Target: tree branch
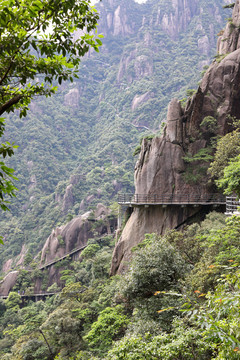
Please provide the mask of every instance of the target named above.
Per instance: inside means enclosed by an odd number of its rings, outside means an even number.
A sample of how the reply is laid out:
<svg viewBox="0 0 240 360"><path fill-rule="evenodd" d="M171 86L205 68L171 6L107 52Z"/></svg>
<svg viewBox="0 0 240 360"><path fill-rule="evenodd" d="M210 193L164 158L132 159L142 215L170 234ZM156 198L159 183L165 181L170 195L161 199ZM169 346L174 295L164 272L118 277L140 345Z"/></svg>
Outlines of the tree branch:
<svg viewBox="0 0 240 360"><path fill-rule="evenodd" d="M43 332L41 329L38 329L41 334L42 335L47 346L49 351L51 360L55 359L54 358L54 355L52 350Z"/></svg>
<svg viewBox="0 0 240 360"><path fill-rule="evenodd" d="M18 94L1 106L0 107L0 116L12 106L18 103L23 96L23 95Z"/></svg>

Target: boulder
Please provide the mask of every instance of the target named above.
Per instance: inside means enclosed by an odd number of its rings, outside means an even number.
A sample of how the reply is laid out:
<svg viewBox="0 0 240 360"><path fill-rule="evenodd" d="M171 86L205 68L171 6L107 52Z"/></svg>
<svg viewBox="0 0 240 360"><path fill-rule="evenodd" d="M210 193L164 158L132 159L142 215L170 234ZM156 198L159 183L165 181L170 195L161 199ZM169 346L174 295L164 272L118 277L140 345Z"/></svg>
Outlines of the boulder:
<svg viewBox="0 0 240 360"><path fill-rule="evenodd" d="M11 290L15 284L17 277L19 273L19 271L13 271L9 273L8 273L0 284L0 295L3 296L7 296L8 294Z"/></svg>

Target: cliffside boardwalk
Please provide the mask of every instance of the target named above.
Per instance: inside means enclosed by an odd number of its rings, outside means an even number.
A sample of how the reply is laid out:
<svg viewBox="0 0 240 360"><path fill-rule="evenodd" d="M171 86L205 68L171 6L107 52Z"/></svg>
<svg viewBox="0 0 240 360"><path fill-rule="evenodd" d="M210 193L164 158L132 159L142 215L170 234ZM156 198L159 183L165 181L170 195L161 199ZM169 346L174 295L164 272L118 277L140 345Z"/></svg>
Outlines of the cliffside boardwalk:
<svg viewBox="0 0 240 360"><path fill-rule="evenodd" d="M157 194L118 194L118 201L119 205L127 205L131 206L144 205L224 205L226 202L226 197L220 194L212 193L214 194L208 194L204 195L200 194Z"/></svg>
<svg viewBox="0 0 240 360"><path fill-rule="evenodd" d="M240 200L235 196L226 196L216 193L203 195L201 194L197 195L193 194L118 194L118 203L120 206L118 222L118 227L121 228L122 219L123 207L132 207L143 206L147 207L151 205L159 205L165 207L169 205L177 205L183 207L188 205L195 206L201 206L214 205L212 206L226 205L226 210L225 214L230 216L235 214L238 215L240 214L239 207L240 209Z"/></svg>
<svg viewBox="0 0 240 360"><path fill-rule="evenodd" d="M146 207L153 206L159 206L166 207L170 205L185 207L190 205L195 207L200 206L207 206L211 205L213 206L226 205L226 196L216 193L210 194L118 194L118 204L120 205L118 217L118 228L121 228L123 215L124 211L124 207L135 207L142 206Z"/></svg>
<svg viewBox="0 0 240 360"><path fill-rule="evenodd" d="M25 299L26 300L31 300L35 301L35 302L40 300L44 300L48 297L56 295L56 294L60 292L42 292L44 293L32 294L19 294L22 300L23 303ZM8 295L0 295L0 299L6 300L8 297Z"/></svg>
<svg viewBox="0 0 240 360"><path fill-rule="evenodd" d="M88 245L89 244L85 244L77 247L60 257L58 257L44 264L42 264L37 268L40 270L44 270L49 268L55 264L69 257L70 258L74 256L76 254L84 250ZM34 301L45 300L47 297L52 296L58 293L57 291L56 293L52 292L50 293L45 291L38 293L23 294L19 294L21 297L23 304L25 300L29 300L29 299ZM112 236L115 234L112 232L94 239L100 241L107 237ZM6 295L0 294L0 299L4 300L8 298L8 294ZM28 270L31 271L33 270Z"/></svg>
<svg viewBox="0 0 240 360"><path fill-rule="evenodd" d="M80 252L85 249L88 245L89 244L85 244L75 248L61 257L60 258L56 258L49 262L42 265L40 265L39 270L43 270L63 260L68 257L71 257L77 253ZM100 240L106 237L107 236L112 236L113 234L114 233L110 233L110 234L99 237L96 239L94 240Z"/></svg>
<svg viewBox="0 0 240 360"><path fill-rule="evenodd" d="M60 261L66 259L64 258L70 257L86 248L88 246L86 245L78 247L67 253L63 256L59 258L55 258L55 259L47 263L40 266L39 269L39 270L43 270L55 264Z"/></svg>

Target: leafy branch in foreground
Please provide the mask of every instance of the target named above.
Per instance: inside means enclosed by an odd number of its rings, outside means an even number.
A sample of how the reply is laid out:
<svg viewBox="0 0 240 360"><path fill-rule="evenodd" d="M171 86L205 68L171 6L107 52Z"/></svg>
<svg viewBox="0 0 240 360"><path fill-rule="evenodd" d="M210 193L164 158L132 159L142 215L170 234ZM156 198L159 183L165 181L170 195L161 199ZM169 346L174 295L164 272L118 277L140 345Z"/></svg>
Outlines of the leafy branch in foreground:
<svg viewBox="0 0 240 360"><path fill-rule="evenodd" d="M5 0L0 2L0 115L14 111L18 108L20 117L25 116L28 110L28 106L33 98L40 95L51 96L57 89L54 83L61 83L66 80L73 81L73 77L78 77L78 67L83 56L92 48L97 51L101 44L100 35L96 34L97 23L99 16L89 0L82 0L78 1L72 0ZM14 196L13 173L13 169L8 168L2 160L0 166L0 206L3 210L7 210L6 203L4 195ZM9 143L0 144L0 157L13 156L15 146ZM0 118L0 138L4 133L4 119Z"/></svg>
<svg viewBox="0 0 240 360"><path fill-rule="evenodd" d="M57 88L52 85L53 81L58 81L59 85L64 80L73 80L73 76L77 77L77 71L80 60L88 51L91 46L97 51L101 43L97 35L90 34L96 29L99 16L91 5L89 0L83 1L66 0L68 1L57 0L51 1L10 0L1 2L0 9L0 46L1 50L0 57L0 93L1 97L0 108L0 115L18 108L20 109L20 116L26 115L27 107L33 96L38 95L48 96L55 92Z"/></svg>
<svg viewBox="0 0 240 360"><path fill-rule="evenodd" d="M0 206L4 211L8 210L7 203L4 198L4 194L6 194L10 196L10 197L15 196L14 191L18 189L13 185L12 180L17 180L17 178L13 175L14 171L13 169L6 166L3 161L0 161ZM14 150L17 146L14 145L7 142L0 145L0 154L4 159L8 156L10 157L14 154ZM4 119L0 117L0 137L1 137L3 133L5 128ZM0 243L3 243L2 238L1 236L0 239Z"/></svg>

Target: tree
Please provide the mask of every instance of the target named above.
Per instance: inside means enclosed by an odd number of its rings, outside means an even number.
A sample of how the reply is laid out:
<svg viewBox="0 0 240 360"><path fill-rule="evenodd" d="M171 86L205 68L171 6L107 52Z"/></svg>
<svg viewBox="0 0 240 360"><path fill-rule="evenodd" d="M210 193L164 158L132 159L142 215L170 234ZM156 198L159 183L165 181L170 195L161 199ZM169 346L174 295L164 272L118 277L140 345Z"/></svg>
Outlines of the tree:
<svg viewBox="0 0 240 360"><path fill-rule="evenodd" d="M19 305L21 302L21 298L19 294L15 292L10 292L6 301L5 304L8 310L9 309L13 309L17 311L19 309Z"/></svg>
<svg viewBox="0 0 240 360"><path fill-rule="evenodd" d="M90 5L90 0L2 0L0 6L0 115L19 109L20 118L26 115L30 103L34 96L51 96L57 89L56 84L61 84L63 80L73 81L73 77L77 77L78 68L81 58L88 52L91 47L97 51L101 43L100 39L101 35L96 35L97 22L99 17L94 7ZM12 182L14 169L8 168L2 160L0 166L0 206L3 210L7 210L5 195L14 196L15 187ZM0 145L0 156L4 158L14 155L14 144L7 143ZM0 117L0 138L4 132L4 119Z"/></svg>
<svg viewBox="0 0 240 360"><path fill-rule="evenodd" d="M224 189L224 193L228 195L235 193L239 196L240 196L240 155L239 155L233 159L229 162L229 165L224 168L224 172L222 177L217 180L217 183L218 187Z"/></svg>
<svg viewBox="0 0 240 360"><path fill-rule="evenodd" d="M213 351L212 347L204 341L203 335L200 330L186 326L183 322L177 320L173 330L171 333L165 333L163 332L156 336L153 336L149 333L144 335L128 334L118 342L114 342L112 348L108 353L106 360L114 359L123 360L139 360L143 359L148 360L157 360L161 359L168 360L187 360L196 359L207 360L212 359Z"/></svg>
<svg viewBox="0 0 240 360"><path fill-rule="evenodd" d="M240 325L238 319L239 319L240 297L240 291L239 270L236 263L232 268L232 273L222 275L218 280L218 284L214 292L209 292L206 296L206 302L196 311L196 315L192 314L192 319L195 319L197 325L204 329L204 337L205 343L209 343L217 350L218 354L214 359L239 359L240 351Z"/></svg>
<svg viewBox="0 0 240 360"><path fill-rule="evenodd" d="M148 234L145 242L146 246L143 248L136 247L136 251L132 260L131 265L128 271L119 283L119 292L128 306L134 308L135 318L142 319L156 320L162 329L169 331L173 319L176 314L175 308L179 307L182 300L180 296L165 296L165 291L177 294L181 291L180 279L189 271L190 267L174 247L168 243L167 239L154 234ZM171 311L158 312L159 310L168 308Z"/></svg>
<svg viewBox="0 0 240 360"><path fill-rule="evenodd" d="M117 307L108 307L101 311L97 320L97 321L92 324L91 329L85 337L84 339L88 342L89 346L93 349L98 353L105 352L109 349L112 344L112 342L122 337L129 322L128 318L123 312L124 308L120 305L115 306Z"/></svg>
<svg viewBox="0 0 240 360"><path fill-rule="evenodd" d="M209 173L211 177L217 179L223 176L224 170L224 169L229 163L229 161L235 157L240 154L240 138L239 129L237 129L232 132L227 134L218 141L217 147L213 162L210 164Z"/></svg>

